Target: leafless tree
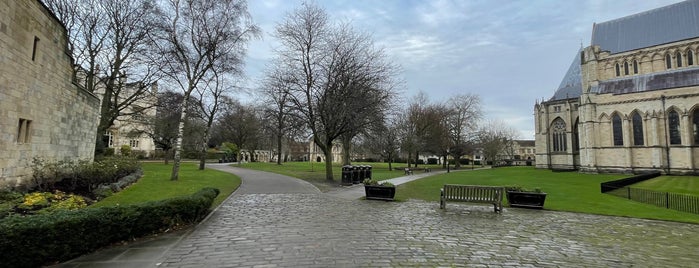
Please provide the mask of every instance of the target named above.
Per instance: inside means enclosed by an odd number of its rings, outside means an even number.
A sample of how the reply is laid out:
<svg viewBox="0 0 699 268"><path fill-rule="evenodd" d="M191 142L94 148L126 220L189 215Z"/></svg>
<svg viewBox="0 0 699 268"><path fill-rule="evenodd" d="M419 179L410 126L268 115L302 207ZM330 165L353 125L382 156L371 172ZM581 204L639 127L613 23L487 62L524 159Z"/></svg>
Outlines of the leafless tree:
<svg viewBox="0 0 699 268"><path fill-rule="evenodd" d="M477 129L477 125L482 116L482 109L480 105L480 96L473 94L459 94L450 98L446 103L448 111L445 122L448 129L449 138L451 143L449 154L454 158L456 168L460 167L460 157L473 153L473 140Z"/></svg>
<svg viewBox="0 0 699 268"><path fill-rule="evenodd" d="M205 167L208 146L208 142L211 136L211 129L223 105L230 103L229 96L233 89L231 81L225 76L221 76L216 68L213 68L210 75L205 79L203 81L203 85L196 88L196 89L193 93L197 96L196 107L200 110L205 127L202 129L203 133L200 138L201 145L199 159L199 170L203 170Z"/></svg>
<svg viewBox="0 0 699 268"><path fill-rule="evenodd" d="M392 170L392 163L398 155L400 149L399 132L399 127L394 120L385 119L382 123L370 129L369 135L366 135L364 146L369 151L382 157L384 161L388 162L389 170Z"/></svg>
<svg viewBox="0 0 699 268"><path fill-rule="evenodd" d="M444 110L441 105L431 103L424 93L422 92L415 96L406 109L400 116L400 125L401 151L407 155L408 165L410 168L412 160L416 167L420 152L432 152L437 153L440 149L445 151L448 145L444 145L443 137L445 136L441 130L440 126L445 116Z"/></svg>
<svg viewBox="0 0 699 268"><path fill-rule="evenodd" d="M78 82L88 90L102 95L101 114L97 132L97 153L103 149L102 136L113 124L118 117L136 114L143 114L143 110L150 107L145 98L156 98L151 90L157 77L157 72L146 55L149 50L149 40L147 33L154 21L152 0L118 1L72 0L45 0L47 5L67 27L69 38L69 46L75 61L75 71ZM137 102L139 107L134 109Z"/></svg>
<svg viewBox="0 0 699 268"><path fill-rule="evenodd" d="M337 139L345 133L362 127L366 123L369 113L381 111L381 103L387 103L391 96L391 81L395 68L385 60L383 52L375 48L369 36L358 33L347 24L337 25L329 23L327 14L323 9L313 4L304 3L302 7L287 15L283 21L276 27L275 35L283 45L277 52L278 56L277 63L290 72L289 77L291 102L312 133L313 141L325 155L326 180L333 180L332 167L333 158L332 149Z"/></svg>
<svg viewBox="0 0 699 268"><path fill-rule="evenodd" d="M217 128L219 132L218 134L222 140L231 142L241 149L255 150L259 141L257 140L262 134L262 124L258 115L256 107L249 105L244 105L232 99L223 109L221 117L218 118ZM240 164L241 160L240 150L238 151L237 159Z"/></svg>
<svg viewBox="0 0 699 268"><path fill-rule="evenodd" d="M153 42L158 56L157 60L166 78L180 89L184 95L183 104L188 104L192 93L211 73L214 68L221 74L238 71L242 65L246 42L256 36L259 30L252 22L247 10L247 2L231 0L166 0L158 2L159 24L154 29ZM182 135L187 109L183 109L179 122L178 138L175 147L174 161L171 180L178 180L182 143Z"/></svg>
<svg viewBox="0 0 699 268"><path fill-rule="evenodd" d="M486 161L490 161L493 165L497 165L499 160L498 156L506 152L508 146L511 146L513 142L518 136L517 131L513 128L500 121L490 121L481 126L478 132L478 144L482 150Z"/></svg>
<svg viewBox="0 0 699 268"><path fill-rule="evenodd" d="M278 68L281 66L272 66L266 72L266 76L263 82L262 89L264 96L264 118L271 133L274 137L276 148L276 161L278 165L282 165L283 143L284 139L295 137L297 133L302 132L304 124L302 119L296 112L292 105L290 93L291 79L285 69Z"/></svg>

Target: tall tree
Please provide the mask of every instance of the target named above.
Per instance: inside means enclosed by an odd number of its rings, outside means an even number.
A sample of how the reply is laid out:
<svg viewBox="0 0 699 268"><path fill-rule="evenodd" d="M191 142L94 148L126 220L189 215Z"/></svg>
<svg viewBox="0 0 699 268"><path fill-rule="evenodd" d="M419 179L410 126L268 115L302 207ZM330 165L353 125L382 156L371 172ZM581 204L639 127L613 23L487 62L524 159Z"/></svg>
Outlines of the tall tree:
<svg viewBox="0 0 699 268"><path fill-rule="evenodd" d="M304 3L302 7L287 15L283 21L276 27L275 36L280 40L282 47L278 52L278 64L290 71L290 90L291 101L312 133L313 141L325 155L326 180L333 180L332 167L333 158L332 151L335 142L341 135L362 127L360 123L352 125L353 121L364 122L364 115L379 108L374 103L384 103L390 98L392 87L389 87L394 70L393 66L388 64L382 51L375 48L370 38L357 32L348 25L334 25L328 22L328 16L323 9L313 4Z"/></svg>
<svg viewBox="0 0 699 268"><path fill-rule="evenodd" d="M226 104L223 112L221 116L218 120L217 128L219 132L218 134L222 140L232 142L240 149L245 149L253 151L256 149L258 143L257 139L262 135L262 125L260 121L260 118L257 113L256 108L250 105L241 105L238 101L232 100ZM240 151L238 151L237 159L239 163L242 162Z"/></svg>
<svg viewBox="0 0 699 268"><path fill-rule="evenodd" d="M480 96L473 94L458 94L450 98L446 103L448 111L445 122L448 129L448 133L451 145L449 154L455 159L455 168L460 168L460 157L473 153L473 140L475 137L478 123L482 116L482 109L480 103Z"/></svg>
<svg viewBox="0 0 699 268"><path fill-rule="evenodd" d="M300 132L303 125L303 120L295 111L292 106L290 92L289 88L291 84L292 79L284 69L280 69L279 66L274 66L266 71L266 76L263 82L264 103L266 108L264 110L264 117L271 132L274 137L276 145L276 161L279 166L283 162L282 153L283 141L285 137L294 137L296 133Z"/></svg>
<svg viewBox="0 0 699 268"><path fill-rule="evenodd" d="M184 96L182 106L186 107L190 100L191 94L215 68L221 74L239 70L242 63L246 42L258 34L258 29L252 22L248 13L246 1L224 0L165 0L159 2L159 24L154 29L153 43L157 49L158 60L166 78L180 89ZM182 139L187 109L183 109L179 120L178 137L175 146L174 162L171 176L171 180L178 180L182 146Z"/></svg>
<svg viewBox="0 0 699 268"><path fill-rule="evenodd" d="M147 34L154 22L152 0L117 1L75 0L45 0L47 5L68 28L69 44L75 63L75 71L82 85L88 90L102 95L101 108L96 140L96 153L100 153L105 146L102 138L107 129L113 126L118 117L142 113L142 109L132 109L136 102L143 108L147 102L143 100L152 97L149 92L157 78L157 70L147 56L150 42Z"/></svg>
<svg viewBox="0 0 699 268"><path fill-rule="evenodd" d="M227 80L225 76L220 76L217 69L213 68L210 76L204 80L203 86L197 87L194 93L196 93L198 101L196 103L201 115L204 124L203 133L200 138L201 146L201 150L199 156L199 170L203 170L205 167L208 145L211 134L211 130L216 118L217 117L222 106L229 101L228 95L232 90L232 84Z"/></svg>

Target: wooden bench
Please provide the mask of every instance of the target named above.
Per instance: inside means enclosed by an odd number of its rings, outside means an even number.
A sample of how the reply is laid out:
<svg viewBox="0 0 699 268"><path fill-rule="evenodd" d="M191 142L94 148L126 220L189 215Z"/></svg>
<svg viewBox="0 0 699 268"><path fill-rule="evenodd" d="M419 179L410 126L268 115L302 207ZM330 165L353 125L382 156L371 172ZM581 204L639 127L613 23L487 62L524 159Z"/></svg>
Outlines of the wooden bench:
<svg viewBox="0 0 699 268"><path fill-rule="evenodd" d="M441 189L440 198L440 209L446 209L446 201L468 202L479 203L486 203L493 204L495 212L502 212L502 202L505 191L504 187L492 186L457 185L451 184L447 184Z"/></svg>
<svg viewBox="0 0 699 268"><path fill-rule="evenodd" d="M405 175L411 175L413 174L413 170L409 168L405 168L404 171L405 171Z"/></svg>

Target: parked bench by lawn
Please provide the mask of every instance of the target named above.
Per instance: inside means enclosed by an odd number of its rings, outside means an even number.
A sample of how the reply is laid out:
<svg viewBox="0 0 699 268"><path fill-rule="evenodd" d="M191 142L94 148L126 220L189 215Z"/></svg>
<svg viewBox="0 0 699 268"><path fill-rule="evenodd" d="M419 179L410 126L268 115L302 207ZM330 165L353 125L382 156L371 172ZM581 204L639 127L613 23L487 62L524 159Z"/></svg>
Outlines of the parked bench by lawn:
<svg viewBox="0 0 699 268"><path fill-rule="evenodd" d="M503 196L505 191L504 187L492 186L457 185L453 184L447 184L440 190L440 209L446 209L446 201L468 202L477 203L485 203L494 204L494 212L501 212L503 207L502 202Z"/></svg>
<svg viewBox="0 0 699 268"><path fill-rule="evenodd" d="M425 173L430 172L431 172L431 169L429 168L404 168L405 174L406 175L413 175L413 172L416 171L424 171Z"/></svg>

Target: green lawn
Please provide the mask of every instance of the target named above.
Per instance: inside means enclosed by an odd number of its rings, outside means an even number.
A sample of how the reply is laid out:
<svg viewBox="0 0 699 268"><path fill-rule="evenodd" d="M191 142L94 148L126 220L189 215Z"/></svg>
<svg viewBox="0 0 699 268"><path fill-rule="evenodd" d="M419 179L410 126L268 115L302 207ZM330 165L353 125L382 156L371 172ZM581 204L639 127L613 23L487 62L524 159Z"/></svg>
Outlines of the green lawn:
<svg viewBox="0 0 699 268"><path fill-rule="evenodd" d="M341 164L333 163L333 173L334 181L330 182L325 179L325 163L311 162L288 162L278 165L276 163L256 162L250 162L240 165L240 167L271 172L285 175L305 180L313 184L324 192L328 191L335 187L338 187L341 181ZM388 171L388 163L368 162L366 163L351 163L354 165L368 165L372 166L372 178L378 180L384 180L405 175L402 169L408 166L404 163L392 163L393 171ZM419 168L431 167L434 170L441 169L441 165L419 165ZM232 165L238 166L236 163Z"/></svg>
<svg viewBox="0 0 699 268"><path fill-rule="evenodd" d="M398 186L396 193L396 200L406 200L412 198L438 202L440 189L445 184L492 185L517 185L527 188L540 188L548 194L546 200L545 209L609 215L699 223L699 215L670 210L636 202L606 194L600 193L600 183L629 176L630 175L608 174L595 175L572 172L553 172L549 170L536 169L532 167L509 167L503 168L459 172L455 172L429 177Z"/></svg>
<svg viewBox="0 0 699 268"><path fill-rule="evenodd" d="M699 195L699 177L693 176L661 176L656 178L655 178L638 183L633 185L632 187L637 188L652 190L663 192L667 192L687 194Z"/></svg>
<svg viewBox="0 0 699 268"><path fill-rule="evenodd" d="M217 206L235 190L239 187L242 179L232 174L210 169L206 169L202 171L198 170L198 165L194 163L182 163L178 181L171 181L170 176L172 168L172 164L166 165L161 162L147 162L142 164L144 175L139 181L120 192L106 198L92 205L94 207L131 204L164 199L173 197L190 195L205 187L211 187L220 189L220 194L214 201L212 208Z"/></svg>

